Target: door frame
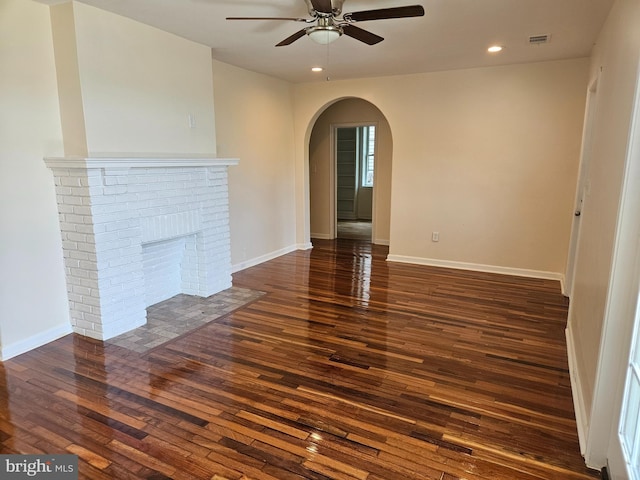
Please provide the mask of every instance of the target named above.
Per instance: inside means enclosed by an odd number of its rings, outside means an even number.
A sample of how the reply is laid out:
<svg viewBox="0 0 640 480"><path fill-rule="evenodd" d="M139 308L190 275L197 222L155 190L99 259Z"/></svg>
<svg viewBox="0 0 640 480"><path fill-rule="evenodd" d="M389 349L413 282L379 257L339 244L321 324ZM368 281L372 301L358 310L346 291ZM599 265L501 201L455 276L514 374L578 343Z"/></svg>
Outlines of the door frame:
<svg viewBox="0 0 640 480"><path fill-rule="evenodd" d="M375 126L376 130L375 149L374 157L377 161L378 155L378 133L379 129L377 121L370 121L366 122L330 123L330 136L331 154L329 164L329 212L330 238L334 239L337 238L337 130L340 128L353 128L369 126ZM376 196L377 170L374 166L374 181L372 189L372 217L371 221L372 227L372 236L371 241L372 243L375 230Z"/></svg>

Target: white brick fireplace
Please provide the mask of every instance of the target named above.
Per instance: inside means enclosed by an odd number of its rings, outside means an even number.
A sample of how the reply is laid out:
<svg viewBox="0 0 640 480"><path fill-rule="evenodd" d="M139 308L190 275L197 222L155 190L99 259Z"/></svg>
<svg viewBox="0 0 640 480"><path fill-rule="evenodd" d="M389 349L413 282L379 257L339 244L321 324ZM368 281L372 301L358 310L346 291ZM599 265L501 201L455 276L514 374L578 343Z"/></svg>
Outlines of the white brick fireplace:
<svg viewBox="0 0 640 480"><path fill-rule="evenodd" d="M44 160L54 175L66 273L72 328L77 333L97 339L105 340L146 324L146 307L181 293L207 297L231 286L231 269L227 167L238 163L238 159L194 158L49 158Z"/></svg>

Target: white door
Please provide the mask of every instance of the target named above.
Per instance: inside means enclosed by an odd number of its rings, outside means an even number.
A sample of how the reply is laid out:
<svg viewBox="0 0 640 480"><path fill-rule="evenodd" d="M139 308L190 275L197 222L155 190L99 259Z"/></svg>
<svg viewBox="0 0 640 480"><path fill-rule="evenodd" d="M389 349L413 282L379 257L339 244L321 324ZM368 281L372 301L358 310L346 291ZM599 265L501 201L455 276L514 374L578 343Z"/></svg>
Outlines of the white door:
<svg viewBox="0 0 640 480"><path fill-rule="evenodd" d="M639 290L636 299L635 317L633 331L632 347L629 362L627 368L627 376L622 406L621 415L617 438L613 437L612 442L619 442L619 445L614 444L610 450L609 457L609 466L611 470L611 476L616 479L640 480L640 290L638 286L640 282L640 260L636 266L636 290ZM640 252L640 240L637 248Z"/></svg>
<svg viewBox="0 0 640 480"><path fill-rule="evenodd" d="M571 297L575 273L575 264L578 253L578 249L580 230L582 217L584 210L586 198L589 193L590 188L589 175L589 167L591 152L593 121L596 109L596 98L598 79L597 77L589 88L587 98L583 131L580 166L576 195L574 216L573 219L567 267L565 278L565 295Z"/></svg>
<svg viewBox="0 0 640 480"><path fill-rule="evenodd" d="M634 348L628 370L628 374L625 400L623 406L623 414L620 427L620 441L628 475L630 480L636 480L640 479L640 382L640 349L638 349L637 328L634 342ZM638 320L636 316L636 324Z"/></svg>
<svg viewBox="0 0 640 480"><path fill-rule="evenodd" d="M613 327L620 329L624 334L617 343L616 349L626 351L624 343L630 338L631 342L626 364L626 377L622 394L622 401L618 404L620 413L617 429L612 429L607 454L607 459L610 475L615 480L640 480L640 82L636 88L635 104L629 139L628 155L622 194L619 222L616 243L616 254L621 251L620 260L614 260L617 274L624 280L623 295L616 299L622 308L617 309L618 314L611 319L617 324Z"/></svg>

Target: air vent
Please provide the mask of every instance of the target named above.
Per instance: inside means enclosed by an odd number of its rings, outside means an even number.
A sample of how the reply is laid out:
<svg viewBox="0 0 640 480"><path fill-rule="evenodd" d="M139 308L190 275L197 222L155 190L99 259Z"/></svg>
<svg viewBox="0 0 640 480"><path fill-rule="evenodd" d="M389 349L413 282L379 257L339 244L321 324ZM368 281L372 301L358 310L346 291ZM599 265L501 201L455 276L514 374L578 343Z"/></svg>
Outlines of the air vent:
<svg viewBox="0 0 640 480"><path fill-rule="evenodd" d="M549 34L545 34L541 35L534 35L529 37L529 44L532 45L539 45L548 43L550 40L551 35Z"/></svg>

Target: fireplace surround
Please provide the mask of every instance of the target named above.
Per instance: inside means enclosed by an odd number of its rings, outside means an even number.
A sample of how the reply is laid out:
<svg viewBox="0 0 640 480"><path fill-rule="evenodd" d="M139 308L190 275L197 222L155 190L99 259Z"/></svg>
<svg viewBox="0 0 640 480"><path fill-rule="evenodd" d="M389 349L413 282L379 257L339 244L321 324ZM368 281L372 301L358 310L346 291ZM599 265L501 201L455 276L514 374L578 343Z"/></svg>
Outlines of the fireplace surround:
<svg viewBox="0 0 640 480"><path fill-rule="evenodd" d="M74 332L97 339L106 340L146 324L146 307L181 293L206 297L231 287L231 269L227 167L238 164L238 160L203 157L125 157L80 157L46 158L45 162L53 174L57 199L71 321Z"/></svg>

